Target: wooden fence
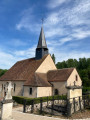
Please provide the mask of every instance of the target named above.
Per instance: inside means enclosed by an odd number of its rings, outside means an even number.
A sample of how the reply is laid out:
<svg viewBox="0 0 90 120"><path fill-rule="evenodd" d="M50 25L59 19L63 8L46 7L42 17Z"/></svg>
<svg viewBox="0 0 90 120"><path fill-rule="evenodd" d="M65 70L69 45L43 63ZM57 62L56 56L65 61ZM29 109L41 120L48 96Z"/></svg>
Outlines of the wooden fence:
<svg viewBox="0 0 90 120"><path fill-rule="evenodd" d="M56 112L61 113L65 115L69 116L74 113L78 111L83 110L87 108L90 108L90 94L86 94L88 95L85 95L73 98L67 99L59 99L61 98L55 99L53 95L52 97L52 100L49 100L47 96L47 100L46 101L42 99L44 98L40 98L40 101L36 102L36 100L34 99L31 100L29 105L27 100L24 100L23 105L23 112L28 112L33 113L38 110L41 115L43 112L47 112L48 114L55 115Z"/></svg>

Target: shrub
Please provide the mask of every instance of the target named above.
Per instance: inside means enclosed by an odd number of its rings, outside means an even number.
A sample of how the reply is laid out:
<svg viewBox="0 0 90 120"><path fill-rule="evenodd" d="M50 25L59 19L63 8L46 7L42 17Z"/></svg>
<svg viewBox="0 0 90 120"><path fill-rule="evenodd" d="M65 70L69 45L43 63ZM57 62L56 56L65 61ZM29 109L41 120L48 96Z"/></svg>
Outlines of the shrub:
<svg viewBox="0 0 90 120"><path fill-rule="evenodd" d="M32 104L32 100L34 100L34 104L40 103L41 99L43 102L46 102L48 98L48 102L50 100L56 99L55 100L61 99L62 100L66 100L66 95L58 96L60 95L57 95L53 96L44 97L34 98L29 98L21 96L13 96L13 100L18 103L21 104L23 104L26 99L26 104L28 105Z"/></svg>
<svg viewBox="0 0 90 120"><path fill-rule="evenodd" d="M82 93L86 93L90 92L90 87L83 87L82 91L84 92Z"/></svg>

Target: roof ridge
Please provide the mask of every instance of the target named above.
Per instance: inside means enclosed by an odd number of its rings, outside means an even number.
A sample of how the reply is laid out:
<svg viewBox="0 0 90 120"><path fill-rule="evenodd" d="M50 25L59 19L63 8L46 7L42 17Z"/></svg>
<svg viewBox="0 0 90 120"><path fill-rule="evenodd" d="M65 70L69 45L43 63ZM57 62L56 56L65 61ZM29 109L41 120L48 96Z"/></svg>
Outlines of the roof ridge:
<svg viewBox="0 0 90 120"><path fill-rule="evenodd" d="M53 82L58 81L56 82L62 81L66 81L74 70L76 68L65 68L63 69L51 70L47 73L48 77L48 81L52 81Z"/></svg>
<svg viewBox="0 0 90 120"><path fill-rule="evenodd" d="M34 59L35 57L31 58L29 58L17 61L18 62L22 62L22 61Z"/></svg>
<svg viewBox="0 0 90 120"><path fill-rule="evenodd" d="M72 68L66 68L58 69L50 70L47 72L52 71L57 71L67 69L75 69L75 67L70 67Z"/></svg>

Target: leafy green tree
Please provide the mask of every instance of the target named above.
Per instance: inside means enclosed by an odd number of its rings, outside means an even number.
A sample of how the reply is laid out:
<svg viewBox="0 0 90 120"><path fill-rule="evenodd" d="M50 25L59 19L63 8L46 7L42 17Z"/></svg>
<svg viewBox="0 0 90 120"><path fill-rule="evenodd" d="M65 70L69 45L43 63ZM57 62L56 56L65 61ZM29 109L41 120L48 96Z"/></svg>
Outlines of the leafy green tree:
<svg viewBox="0 0 90 120"><path fill-rule="evenodd" d="M0 69L0 77L5 74L6 71L7 73L7 69L2 70L4 69Z"/></svg>
<svg viewBox="0 0 90 120"><path fill-rule="evenodd" d="M56 65L57 69L67 68L67 65L65 61L61 62L58 62Z"/></svg>
<svg viewBox="0 0 90 120"><path fill-rule="evenodd" d="M74 62L74 60L72 59L68 59L66 62L66 63L69 69L69 67L75 67Z"/></svg>
<svg viewBox="0 0 90 120"><path fill-rule="evenodd" d="M54 64L55 62L55 55L53 53L52 56L51 56L53 60Z"/></svg>

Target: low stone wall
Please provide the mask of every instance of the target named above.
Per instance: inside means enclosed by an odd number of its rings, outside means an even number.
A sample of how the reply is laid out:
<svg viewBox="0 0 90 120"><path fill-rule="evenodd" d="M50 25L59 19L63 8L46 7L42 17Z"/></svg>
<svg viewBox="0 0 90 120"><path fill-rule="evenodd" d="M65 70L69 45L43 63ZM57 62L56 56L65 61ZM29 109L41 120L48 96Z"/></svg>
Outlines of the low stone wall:
<svg viewBox="0 0 90 120"><path fill-rule="evenodd" d="M54 100L54 105L64 105L62 106L66 105L66 100ZM50 106L53 104L53 101L49 101L47 102L43 102L42 105L42 109L43 111L45 107ZM42 103L37 103L39 104L34 104L34 111L40 110L40 104ZM32 105L27 105L26 108L26 112L31 112L32 108Z"/></svg>
<svg viewBox="0 0 90 120"><path fill-rule="evenodd" d="M84 101L82 99L79 103L79 100L75 100L75 104L72 100L71 105L71 114L75 113L76 112L84 109Z"/></svg>
<svg viewBox="0 0 90 120"><path fill-rule="evenodd" d="M35 112L39 110L43 112L43 111L46 112L48 111L49 114L51 114L53 110L53 113L56 111L66 114L69 116L78 111L85 109L85 104L90 104L88 103L87 103L87 99L86 98L84 99L81 97L75 97L77 98L73 98L65 100L55 100L51 101L43 102L37 104L31 105L27 105L25 111L26 112L32 112L30 113Z"/></svg>

